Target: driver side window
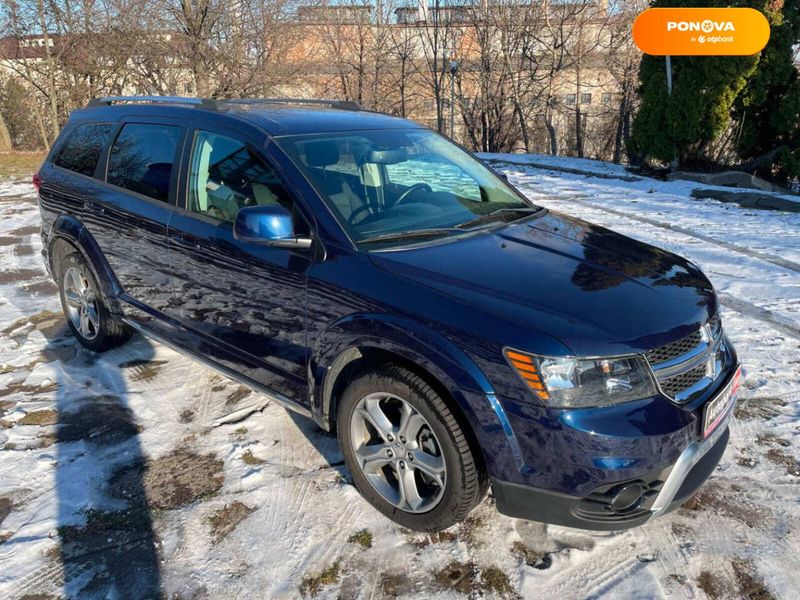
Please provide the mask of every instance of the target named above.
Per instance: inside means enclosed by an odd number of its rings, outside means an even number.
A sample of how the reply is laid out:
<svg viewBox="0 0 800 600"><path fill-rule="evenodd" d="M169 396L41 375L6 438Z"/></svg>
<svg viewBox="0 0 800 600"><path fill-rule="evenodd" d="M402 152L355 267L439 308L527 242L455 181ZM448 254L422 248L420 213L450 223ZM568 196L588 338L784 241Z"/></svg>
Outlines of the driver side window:
<svg viewBox="0 0 800 600"><path fill-rule="evenodd" d="M194 138L191 160L187 206L188 210L226 222L233 222L239 209L246 206L280 204L292 212L292 203L289 195L273 170L251 151L247 145L234 139L210 132L198 131Z"/></svg>

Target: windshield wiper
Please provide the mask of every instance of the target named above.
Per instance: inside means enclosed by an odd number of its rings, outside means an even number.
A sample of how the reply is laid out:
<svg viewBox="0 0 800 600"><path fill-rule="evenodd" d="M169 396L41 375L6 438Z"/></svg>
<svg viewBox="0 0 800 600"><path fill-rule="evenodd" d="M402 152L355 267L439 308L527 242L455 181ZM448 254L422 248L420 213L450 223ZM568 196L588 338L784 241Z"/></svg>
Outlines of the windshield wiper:
<svg viewBox="0 0 800 600"><path fill-rule="evenodd" d="M515 216L518 214L525 214L534 213L540 211L541 209L537 207L522 207L510 208L506 207L497 209L491 212L477 217L471 220L462 223L456 226L458 229L467 229L490 222L501 220L503 220L503 215Z"/></svg>
<svg viewBox="0 0 800 600"><path fill-rule="evenodd" d="M443 227L441 228L431 228L387 233L369 237L359 241L360 244L368 244L395 241L400 241L409 239L437 237L442 235L446 235L454 233L465 233L461 229L453 227Z"/></svg>

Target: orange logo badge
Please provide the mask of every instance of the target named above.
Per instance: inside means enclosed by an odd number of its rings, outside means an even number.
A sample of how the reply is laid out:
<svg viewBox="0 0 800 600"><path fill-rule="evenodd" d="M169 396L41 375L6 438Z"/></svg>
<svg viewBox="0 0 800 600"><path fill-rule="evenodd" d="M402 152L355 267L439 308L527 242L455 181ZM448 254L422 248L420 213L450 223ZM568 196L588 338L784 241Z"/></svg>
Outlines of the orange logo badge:
<svg viewBox="0 0 800 600"><path fill-rule="evenodd" d="M661 56L670 55L674 56L713 55L748 56L760 52L768 42L770 34L770 26L765 16L759 11L749 8L656 8L647 10L640 14L633 26L633 38L639 49L646 54Z"/></svg>

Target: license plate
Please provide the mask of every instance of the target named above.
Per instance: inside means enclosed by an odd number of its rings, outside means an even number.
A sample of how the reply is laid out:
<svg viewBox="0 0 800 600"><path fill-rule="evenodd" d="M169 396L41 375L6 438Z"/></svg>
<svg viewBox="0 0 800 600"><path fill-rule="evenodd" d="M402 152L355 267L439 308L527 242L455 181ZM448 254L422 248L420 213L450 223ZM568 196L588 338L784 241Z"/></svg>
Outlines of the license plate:
<svg viewBox="0 0 800 600"><path fill-rule="evenodd" d="M704 428L704 437L708 437L719 425L727 414L732 405L734 404L740 383L741 371L740 366L731 380L719 394L704 407L703 418Z"/></svg>

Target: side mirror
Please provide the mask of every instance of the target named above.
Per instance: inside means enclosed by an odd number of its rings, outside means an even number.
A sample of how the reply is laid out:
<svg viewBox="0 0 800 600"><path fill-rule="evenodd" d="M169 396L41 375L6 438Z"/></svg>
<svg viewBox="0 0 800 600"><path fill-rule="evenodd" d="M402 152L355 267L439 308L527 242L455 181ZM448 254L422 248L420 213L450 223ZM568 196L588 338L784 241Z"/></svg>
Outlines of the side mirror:
<svg viewBox="0 0 800 600"><path fill-rule="evenodd" d="M313 240L309 237L299 237L294 234L292 214L281 205L260 205L242 208L237 213L233 228L234 238L240 241L283 248L306 249L311 247Z"/></svg>

